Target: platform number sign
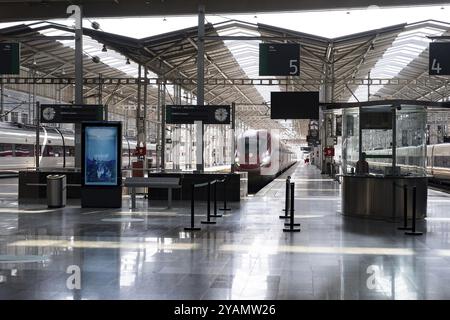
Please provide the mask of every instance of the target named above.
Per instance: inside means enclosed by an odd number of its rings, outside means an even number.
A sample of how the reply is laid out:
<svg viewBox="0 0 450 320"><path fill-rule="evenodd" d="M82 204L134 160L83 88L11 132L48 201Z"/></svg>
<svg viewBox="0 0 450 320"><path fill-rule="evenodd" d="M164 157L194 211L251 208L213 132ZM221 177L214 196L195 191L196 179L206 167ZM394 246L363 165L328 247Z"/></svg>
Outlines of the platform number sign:
<svg viewBox="0 0 450 320"><path fill-rule="evenodd" d="M300 76L300 44L281 44L279 43L275 44L261 43L259 49L259 76Z"/></svg>
<svg viewBox="0 0 450 320"><path fill-rule="evenodd" d="M13 74L20 74L20 47L19 43L0 43L0 75Z"/></svg>
<svg viewBox="0 0 450 320"><path fill-rule="evenodd" d="M429 49L429 75L450 75L450 42L435 42L430 44Z"/></svg>

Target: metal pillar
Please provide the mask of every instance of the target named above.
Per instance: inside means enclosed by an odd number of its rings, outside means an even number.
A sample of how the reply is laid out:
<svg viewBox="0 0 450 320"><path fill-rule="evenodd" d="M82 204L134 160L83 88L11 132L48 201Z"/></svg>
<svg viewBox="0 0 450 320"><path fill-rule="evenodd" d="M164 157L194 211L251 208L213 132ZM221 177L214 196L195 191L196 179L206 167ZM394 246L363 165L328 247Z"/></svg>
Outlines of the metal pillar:
<svg viewBox="0 0 450 320"><path fill-rule="evenodd" d="M232 115L231 122L231 145L230 156L231 162L230 160L231 166L231 172L233 173L235 170L235 163L236 143L236 133L235 135L236 127L236 106L234 101L231 106L231 117Z"/></svg>
<svg viewBox="0 0 450 320"><path fill-rule="evenodd" d="M0 87L0 120L1 122L4 121L4 116L3 118L4 110L4 86L3 82L1 82ZM0 79L3 78L3 75L0 75Z"/></svg>
<svg viewBox="0 0 450 320"><path fill-rule="evenodd" d="M165 169L165 135L166 131L165 120L165 94L166 92L164 83L160 83L158 86L158 107L157 111L158 117L158 123L160 123L160 130L157 130L157 139L158 143L161 147L160 154L160 162L156 164L160 165L161 170L164 171Z"/></svg>
<svg viewBox="0 0 450 320"><path fill-rule="evenodd" d="M198 36L197 45L198 49L197 62L197 105L202 106L204 105L204 46L205 24L205 6L200 4L198 15ZM203 143L204 127L203 123L200 122L196 124L197 131L196 152L197 171L204 172L204 147Z"/></svg>
<svg viewBox="0 0 450 320"><path fill-rule="evenodd" d="M142 103L142 67L139 63L138 72L138 77L137 98L136 119L136 131L137 147L141 147L145 146L145 117L143 117L141 111Z"/></svg>
<svg viewBox="0 0 450 320"><path fill-rule="evenodd" d="M68 14L72 14L72 16L75 20L75 104L83 104L83 42L82 19L82 7L77 5L69 5L66 11ZM75 167L80 168L81 166L81 124L75 124Z"/></svg>

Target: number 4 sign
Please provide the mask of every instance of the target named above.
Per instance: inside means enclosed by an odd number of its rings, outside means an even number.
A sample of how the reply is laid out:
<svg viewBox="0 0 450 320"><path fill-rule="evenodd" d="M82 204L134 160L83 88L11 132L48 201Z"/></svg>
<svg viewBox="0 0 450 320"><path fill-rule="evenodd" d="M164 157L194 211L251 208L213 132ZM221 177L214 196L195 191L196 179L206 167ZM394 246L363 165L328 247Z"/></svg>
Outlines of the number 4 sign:
<svg viewBox="0 0 450 320"><path fill-rule="evenodd" d="M450 42L435 42L430 44L429 49L429 75L450 75Z"/></svg>

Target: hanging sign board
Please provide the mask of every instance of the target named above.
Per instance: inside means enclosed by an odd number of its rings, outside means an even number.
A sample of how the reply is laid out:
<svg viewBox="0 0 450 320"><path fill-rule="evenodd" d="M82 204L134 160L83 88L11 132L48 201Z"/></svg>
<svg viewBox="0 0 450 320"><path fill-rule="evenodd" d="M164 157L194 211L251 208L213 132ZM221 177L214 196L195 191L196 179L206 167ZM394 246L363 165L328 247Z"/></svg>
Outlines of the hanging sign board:
<svg viewBox="0 0 450 320"><path fill-rule="evenodd" d="M204 106L180 105L167 105L166 108L166 124L194 124L195 121L201 121L205 124L230 124L231 120L230 115L230 105Z"/></svg>
<svg viewBox="0 0 450 320"><path fill-rule="evenodd" d="M0 43L0 75L13 74L20 74L20 47L19 43Z"/></svg>
<svg viewBox="0 0 450 320"><path fill-rule="evenodd" d="M103 121L103 106L99 105L58 105L42 104L40 107L40 123L80 123L84 121Z"/></svg>
<svg viewBox="0 0 450 320"><path fill-rule="evenodd" d="M300 76L300 44L284 44L277 43L275 44L261 43L259 47L259 76Z"/></svg>
<svg viewBox="0 0 450 320"><path fill-rule="evenodd" d="M435 43L430 43L429 48L429 75L450 75L450 42L433 42Z"/></svg>

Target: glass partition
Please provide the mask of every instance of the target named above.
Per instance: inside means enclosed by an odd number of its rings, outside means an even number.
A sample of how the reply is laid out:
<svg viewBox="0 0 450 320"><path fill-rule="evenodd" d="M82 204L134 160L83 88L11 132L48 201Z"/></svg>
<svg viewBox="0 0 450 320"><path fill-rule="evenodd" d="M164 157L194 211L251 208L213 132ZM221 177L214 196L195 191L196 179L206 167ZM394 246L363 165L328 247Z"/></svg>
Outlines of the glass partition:
<svg viewBox="0 0 450 320"><path fill-rule="evenodd" d="M342 166L343 174L350 174L355 172L356 164L359 158L359 108L347 108L342 111L343 122L342 143Z"/></svg>
<svg viewBox="0 0 450 320"><path fill-rule="evenodd" d="M356 174L357 163L363 157L367 163L369 171L364 174L387 175L401 175L426 176L426 133L427 113L424 106L408 105L395 106L391 105L376 105L374 106L365 106L358 108L347 108L342 110L343 118L342 146L343 168L343 174ZM392 140L395 134L395 142ZM395 122L393 117L395 113Z"/></svg>
<svg viewBox="0 0 450 320"><path fill-rule="evenodd" d="M397 128L396 145L396 161L397 165L400 169L400 174L405 175L426 176L426 132L427 114L425 108L422 106L402 105L400 110L397 110L396 117Z"/></svg>

